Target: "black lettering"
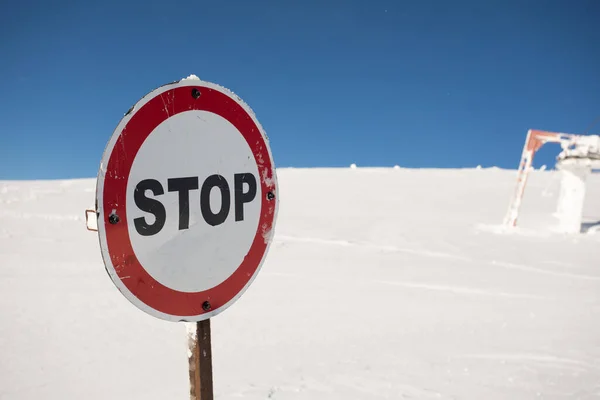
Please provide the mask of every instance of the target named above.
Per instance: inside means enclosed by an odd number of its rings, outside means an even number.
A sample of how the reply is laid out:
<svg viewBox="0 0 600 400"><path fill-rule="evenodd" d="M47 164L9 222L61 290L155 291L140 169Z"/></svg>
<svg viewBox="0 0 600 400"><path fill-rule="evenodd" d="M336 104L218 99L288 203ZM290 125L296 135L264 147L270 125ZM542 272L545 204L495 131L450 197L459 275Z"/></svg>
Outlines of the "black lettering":
<svg viewBox="0 0 600 400"><path fill-rule="evenodd" d="M182 178L174 178L168 179L168 191L171 192L177 191L179 194L179 230L189 229L189 215L190 211L189 204L189 194L190 190L195 190L199 188L198 177L186 177Z"/></svg>
<svg viewBox="0 0 600 400"><path fill-rule="evenodd" d="M201 211L205 220L209 225L214 226L221 224L225 221L229 213L230 207L230 190L227 181L223 176L215 174L208 177L204 182L202 186L200 200ZM221 193L221 207L218 213L213 213L210 206L210 194L213 187L218 187Z"/></svg>
<svg viewBox="0 0 600 400"><path fill-rule="evenodd" d="M164 194L164 190L161 184L157 180L151 179L147 179L138 183L134 191L134 199L136 206L141 210L153 214L155 217L155 222L151 225L147 223L144 217L134 218L134 224L136 229L139 234L143 236L149 236L157 234L163 227L166 221L166 211L164 206L160 201L146 197L145 191L148 190L152 191L155 196Z"/></svg>
<svg viewBox="0 0 600 400"><path fill-rule="evenodd" d="M257 190L257 186L256 179L254 175L249 173L234 174L235 205L235 221L243 221L244 217L244 203L248 203L254 200L256 196ZM243 190L243 183L248 183L248 192L244 193Z"/></svg>

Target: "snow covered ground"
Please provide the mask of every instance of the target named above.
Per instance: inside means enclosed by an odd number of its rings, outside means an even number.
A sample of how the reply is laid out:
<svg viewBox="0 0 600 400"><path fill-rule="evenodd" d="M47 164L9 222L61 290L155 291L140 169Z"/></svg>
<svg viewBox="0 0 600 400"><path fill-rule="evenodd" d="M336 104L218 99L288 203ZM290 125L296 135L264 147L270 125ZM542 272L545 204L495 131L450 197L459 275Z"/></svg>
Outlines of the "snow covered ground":
<svg viewBox="0 0 600 400"><path fill-rule="evenodd" d="M499 228L515 185L515 172L493 169L453 170L357 169L279 169L280 203L275 241L258 279L235 305L212 320L215 394L216 399L513 399L591 399L600 397L600 235L592 227L600 222L600 175L591 178L585 212L585 235L564 235L553 231L559 182L556 171L533 172L526 191L519 230L508 233ZM156 319L136 309L116 290L103 268L96 234L85 230L84 210L94 204L95 179L85 180L33 182L0 181L0 399L46 399L50 400L189 399L185 326Z"/></svg>

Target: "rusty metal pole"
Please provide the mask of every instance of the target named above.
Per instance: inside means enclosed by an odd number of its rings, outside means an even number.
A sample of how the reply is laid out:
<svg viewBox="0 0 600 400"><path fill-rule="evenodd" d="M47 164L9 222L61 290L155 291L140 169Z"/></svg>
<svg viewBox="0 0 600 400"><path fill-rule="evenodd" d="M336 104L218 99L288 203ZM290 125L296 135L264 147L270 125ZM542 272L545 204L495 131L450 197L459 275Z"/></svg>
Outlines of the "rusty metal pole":
<svg viewBox="0 0 600 400"><path fill-rule="evenodd" d="M188 327L188 344L189 350L188 355L189 363L190 397L191 400L213 400L212 356L211 345L211 341L210 318L196 323Z"/></svg>

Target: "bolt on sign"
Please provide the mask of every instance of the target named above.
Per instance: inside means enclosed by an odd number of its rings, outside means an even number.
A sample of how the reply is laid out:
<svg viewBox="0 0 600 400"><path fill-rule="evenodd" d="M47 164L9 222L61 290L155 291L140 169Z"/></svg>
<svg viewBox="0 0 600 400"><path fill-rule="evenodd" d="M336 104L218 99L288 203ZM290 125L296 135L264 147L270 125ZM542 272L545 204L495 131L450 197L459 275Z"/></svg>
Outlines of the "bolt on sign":
<svg viewBox="0 0 600 400"><path fill-rule="evenodd" d="M202 321L217 315L235 302L255 279L267 254L272 239L278 205L277 179L273 160L266 134L250 108L236 95L221 86L191 77L157 88L138 101L121 120L110 139L103 155L97 181L96 202L97 226L102 256L109 276L122 294L133 304L150 315L169 321Z"/></svg>

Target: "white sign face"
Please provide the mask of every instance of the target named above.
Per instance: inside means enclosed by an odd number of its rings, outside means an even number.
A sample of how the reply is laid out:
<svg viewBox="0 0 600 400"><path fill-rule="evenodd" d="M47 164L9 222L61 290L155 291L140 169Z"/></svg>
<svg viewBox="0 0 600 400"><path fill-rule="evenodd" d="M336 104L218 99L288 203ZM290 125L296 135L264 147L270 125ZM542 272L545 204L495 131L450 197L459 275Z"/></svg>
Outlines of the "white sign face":
<svg viewBox="0 0 600 400"><path fill-rule="evenodd" d="M216 85L196 80L184 80L157 89L142 99L120 123L107 146L98 179L97 195L100 243L107 271L120 291L136 306L154 316L171 321L198 321L218 314L239 298L256 276L267 253L273 233L278 201L275 171L267 139L260 125L249 108L230 92Z"/></svg>
<svg viewBox="0 0 600 400"><path fill-rule="evenodd" d="M220 284L234 272L248 252L256 234L260 212L260 199L264 195L258 186L259 178L258 169L251 150L243 137L232 124L217 114L194 110L178 114L160 124L141 146L130 173L127 190L128 227L133 249L140 262L152 277L171 289L186 292L204 291ZM172 260L178 260L175 267Z"/></svg>

